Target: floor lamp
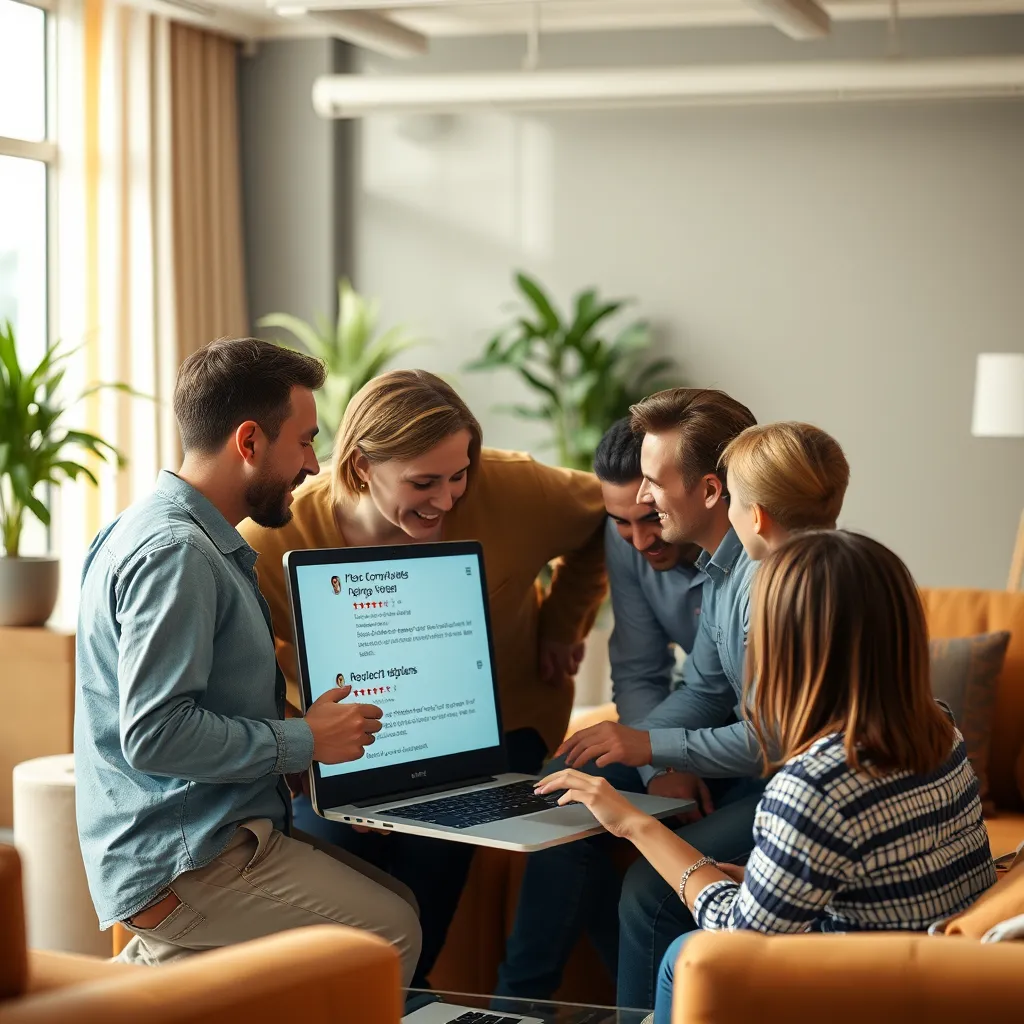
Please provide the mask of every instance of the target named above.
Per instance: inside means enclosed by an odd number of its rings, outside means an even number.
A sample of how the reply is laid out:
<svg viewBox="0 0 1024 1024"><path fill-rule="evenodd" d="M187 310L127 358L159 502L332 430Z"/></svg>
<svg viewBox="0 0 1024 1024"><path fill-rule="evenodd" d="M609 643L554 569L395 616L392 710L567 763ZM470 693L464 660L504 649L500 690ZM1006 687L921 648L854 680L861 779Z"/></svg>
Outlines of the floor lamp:
<svg viewBox="0 0 1024 1024"><path fill-rule="evenodd" d="M972 434L977 437L1024 438L1024 353L982 353L977 358L972 427ZM1024 512L1022 512L1015 543L1007 586L1008 591L1019 591L1024 570Z"/></svg>

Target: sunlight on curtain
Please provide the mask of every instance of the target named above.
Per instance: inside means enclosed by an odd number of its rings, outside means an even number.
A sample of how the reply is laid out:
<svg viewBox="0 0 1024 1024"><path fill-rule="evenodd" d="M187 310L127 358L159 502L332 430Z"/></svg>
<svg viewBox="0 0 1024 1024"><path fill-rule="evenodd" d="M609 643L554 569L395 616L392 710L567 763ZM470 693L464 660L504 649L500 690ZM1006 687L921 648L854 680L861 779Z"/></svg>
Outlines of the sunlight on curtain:
<svg viewBox="0 0 1024 1024"><path fill-rule="evenodd" d="M99 488L82 483L64 487L56 503L52 546L62 561L62 585L58 619L66 623L76 616L80 572L87 546L102 526L151 489L160 468L176 468L180 455L171 402L175 374L181 359L216 337L247 334L241 207L237 96L237 44L107 0L58 0L57 25L58 258L54 283L58 297L57 338L82 348L68 374L69 393L98 381L121 381L148 396L148 400L108 391L92 397L73 411L72 419L117 446L129 460L126 469L98 464Z"/></svg>
<svg viewBox="0 0 1024 1024"><path fill-rule="evenodd" d="M174 353L173 280L170 270L168 218L155 197L159 183L169 179L169 87L159 79L169 71L167 25L141 11L100 0L65 0L59 12L58 43L59 86L57 135L60 157L58 180L58 336L66 344L83 346L67 374L69 395L96 381L121 381L151 398L134 398L111 390L92 397L75 408L69 418L117 446L129 460L125 470L97 463L98 489L83 483L63 487L58 503L52 544L62 560L62 596L58 617L68 621L77 611L78 580L86 548L100 527L151 488L159 467L172 464L174 445L167 437L166 408L169 398L165 353Z"/></svg>

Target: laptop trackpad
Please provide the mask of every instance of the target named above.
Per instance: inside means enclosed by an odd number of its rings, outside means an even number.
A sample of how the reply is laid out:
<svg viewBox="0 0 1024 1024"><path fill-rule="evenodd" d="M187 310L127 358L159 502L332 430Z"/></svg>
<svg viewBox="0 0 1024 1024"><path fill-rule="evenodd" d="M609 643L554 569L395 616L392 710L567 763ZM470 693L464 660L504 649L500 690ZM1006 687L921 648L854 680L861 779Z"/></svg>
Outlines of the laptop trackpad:
<svg viewBox="0 0 1024 1024"><path fill-rule="evenodd" d="M581 804L572 804L560 807L556 807L524 816L523 821L537 820L549 825L591 828L597 820L588 809Z"/></svg>

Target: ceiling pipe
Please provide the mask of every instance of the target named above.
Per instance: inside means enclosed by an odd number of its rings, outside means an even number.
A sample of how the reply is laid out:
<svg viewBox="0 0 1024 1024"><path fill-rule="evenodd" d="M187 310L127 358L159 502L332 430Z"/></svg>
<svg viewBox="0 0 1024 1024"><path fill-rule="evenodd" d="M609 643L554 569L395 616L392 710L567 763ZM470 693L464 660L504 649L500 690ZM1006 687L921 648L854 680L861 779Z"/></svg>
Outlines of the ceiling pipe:
<svg viewBox="0 0 1024 1024"><path fill-rule="evenodd" d="M439 114L492 110L536 110L800 103L841 101L858 102L1021 96L1024 92L1024 56L907 61L806 63L625 69L601 69L435 75L382 76L330 75L315 79L312 95L314 108L321 117L351 119L378 113L416 113Z"/></svg>

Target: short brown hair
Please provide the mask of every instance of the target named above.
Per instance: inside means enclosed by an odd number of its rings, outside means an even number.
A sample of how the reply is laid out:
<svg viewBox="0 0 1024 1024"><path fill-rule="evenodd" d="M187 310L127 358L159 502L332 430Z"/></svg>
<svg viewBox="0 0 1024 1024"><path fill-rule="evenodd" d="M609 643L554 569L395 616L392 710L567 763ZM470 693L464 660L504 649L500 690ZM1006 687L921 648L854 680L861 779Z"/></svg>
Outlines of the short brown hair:
<svg viewBox="0 0 1024 1024"><path fill-rule="evenodd" d="M415 369L390 371L370 380L349 402L335 443L332 497L336 503L359 494L360 481L354 467L354 459L360 452L372 463L412 459L424 454L451 435L465 428L470 434L469 456L471 470L477 466L482 440L480 425L460 396L447 382L427 371Z"/></svg>
<svg viewBox="0 0 1024 1024"><path fill-rule="evenodd" d="M720 456L728 444L745 429L757 423L749 409L718 389L676 388L655 393L630 408L632 428L637 433L661 433L679 430L676 462L688 490L707 474L718 475L725 487L725 470L719 466Z"/></svg>
<svg viewBox="0 0 1024 1024"><path fill-rule="evenodd" d="M767 556L760 568L753 587L747 687L744 703L770 769L807 750L818 738L843 732L847 765L879 774L900 771L925 774L936 769L951 755L954 727L932 696L927 628L923 607L910 571L896 555L876 541L856 533L832 530L799 533Z"/></svg>
<svg viewBox="0 0 1024 1024"><path fill-rule="evenodd" d="M729 443L719 461L727 468L733 487L732 496L735 501L737 489L741 490L743 499L764 509L779 526L786 530L835 527L849 482L850 470L842 448L828 433L812 425L795 422L783 422L749 427Z"/></svg>
<svg viewBox="0 0 1024 1024"><path fill-rule="evenodd" d="M314 391L322 387L325 380L324 363L310 356L253 338L216 340L195 352L182 363L178 371L173 399L173 406L184 452L213 453L223 445L240 424L248 420L256 422L271 441L276 440L282 425L290 414L290 392L296 385Z"/></svg>

